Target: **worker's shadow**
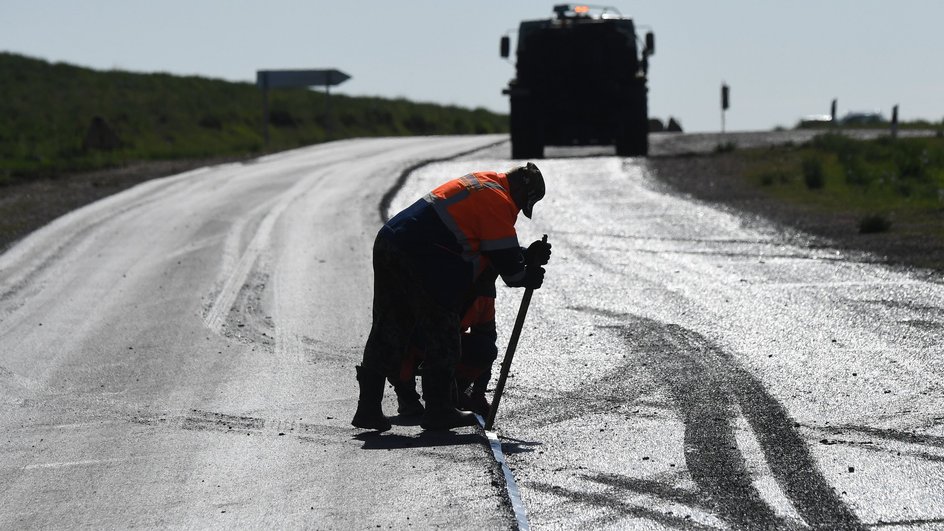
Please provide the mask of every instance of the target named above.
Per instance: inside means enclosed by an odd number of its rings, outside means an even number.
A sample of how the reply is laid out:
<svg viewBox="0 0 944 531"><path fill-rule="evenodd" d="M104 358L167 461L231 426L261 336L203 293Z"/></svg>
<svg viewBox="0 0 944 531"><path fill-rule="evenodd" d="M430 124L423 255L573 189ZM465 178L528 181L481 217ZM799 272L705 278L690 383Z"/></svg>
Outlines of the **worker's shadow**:
<svg viewBox="0 0 944 531"><path fill-rule="evenodd" d="M481 444L484 438L480 431L469 428L460 428L455 431L450 430L438 431L423 431L416 435L407 435L396 433L374 431L357 434L353 438L363 442L362 450L383 450L456 446L474 444Z"/></svg>
<svg viewBox="0 0 944 531"><path fill-rule="evenodd" d="M383 432L372 431L359 433L354 438L363 442L362 449L370 450L385 449L383 450L413 448L453 446L480 443L482 439L481 433L470 428L457 428L456 430L428 431L422 431L416 435L405 435L401 433ZM396 415L389 417L394 429L399 426L406 427L415 427L420 425L422 416L408 416Z"/></svg>
<svg viewBox="0 0 944 531"><path fill-rule="evenodd" d="M526 441L509 437L501 436L501 447L504 454L509 455L523 453L535 452L535 447L543 445L543 443L538 441Z"/></svg>

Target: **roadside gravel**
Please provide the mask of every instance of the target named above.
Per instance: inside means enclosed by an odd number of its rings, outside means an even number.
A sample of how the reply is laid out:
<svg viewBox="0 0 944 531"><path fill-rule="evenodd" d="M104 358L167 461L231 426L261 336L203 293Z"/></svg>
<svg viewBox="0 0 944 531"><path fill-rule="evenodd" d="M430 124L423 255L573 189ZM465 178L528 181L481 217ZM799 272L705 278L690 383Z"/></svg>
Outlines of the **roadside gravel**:
<svg viewBox="0 0 944 531"><path fill-rule="evenodd" d="M772 221L784 228L787 234L808 239L812 235L812 245L835 247L854 255L860 260L913 269L914 273L929 280L944 282L944 242L930 240L927 234L920 226L905 226L899 222L886 232L860 235L858 228L859 216L841 212L825 212L772 199L744 179L745 161L735 153L678 155L650 157L648 164L654 176L674 190L697 199ZM944 224L944 210L934 219L927 223Z"/></svg>
<svg viewBox="0 0 944 531"><path fill-rule="evenodd" d="M55 219L73 210L151 179L173 175L197 168L237 160L233 158L209 158L206 159L138 162L121 167L82 173L70 174L0 187L0 254L25 236Z"/></svg>

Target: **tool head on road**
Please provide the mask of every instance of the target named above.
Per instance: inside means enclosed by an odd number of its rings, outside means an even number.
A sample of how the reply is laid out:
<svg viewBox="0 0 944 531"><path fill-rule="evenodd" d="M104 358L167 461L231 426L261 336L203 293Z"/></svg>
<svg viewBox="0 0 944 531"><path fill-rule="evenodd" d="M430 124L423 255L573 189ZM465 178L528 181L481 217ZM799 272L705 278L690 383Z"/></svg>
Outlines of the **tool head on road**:
<svg viewBox="0 0 944 531"><path fill-rule="evenodd" d="M534 205L544 197L546 192L544 179L542 174L535 164L530 162L523 166L517 167L508 172L507 177L512 190L512 195L516 203L521 209L525 216L531 219Z"/></svg>

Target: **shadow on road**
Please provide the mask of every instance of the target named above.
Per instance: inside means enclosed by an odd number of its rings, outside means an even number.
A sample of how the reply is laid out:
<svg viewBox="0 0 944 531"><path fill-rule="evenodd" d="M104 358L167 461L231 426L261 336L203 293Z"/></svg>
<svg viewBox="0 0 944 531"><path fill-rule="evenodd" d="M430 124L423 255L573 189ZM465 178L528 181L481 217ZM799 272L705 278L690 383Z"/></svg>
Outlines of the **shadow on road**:
<svg viewBox="0 0 944 531"><path fill-rule="evenodd" d="M485 440L481 433L457 433L450 431L424 431L416 436L375 432L366 432L357 434L353 438L363 442L362 450L381 450L421 448L455 446L475 444L485 444Z"/></svg>

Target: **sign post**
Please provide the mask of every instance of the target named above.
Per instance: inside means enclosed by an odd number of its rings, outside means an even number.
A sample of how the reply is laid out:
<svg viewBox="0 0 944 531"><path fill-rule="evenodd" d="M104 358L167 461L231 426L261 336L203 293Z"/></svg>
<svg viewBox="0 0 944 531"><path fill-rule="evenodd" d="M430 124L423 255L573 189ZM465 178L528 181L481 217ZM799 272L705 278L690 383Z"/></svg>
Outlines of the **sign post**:
<svg viewBox="0 0 944 531"><path fill-rule="evenodd" d="M335 69L322 69L318 70L257 70L257 83L263 94L263 128L265 143L269 144L269 111L268 92L270 88L321 86L325 86L325 102L326 124L330 124L328 113L330 109L329 101L330 97L330 86L338 85L351 78L348 74Z"/></svg>
<svg viewBox="0 0 944 531"><path fill-rule="evenodd" d="M729 86L723 82L721 88L721 131L723 135L725 132L725 112L729 107Z"/></svg>
<svg viewBox="0 0 944 531"><path fill-rule="evenodd" d="M897 138L898 134L898 130L899 120L898 116L899 106L897 103L893 108L892 112L891 129L890 133L892 138Z"/></svg>

